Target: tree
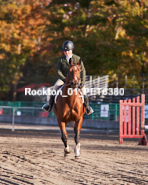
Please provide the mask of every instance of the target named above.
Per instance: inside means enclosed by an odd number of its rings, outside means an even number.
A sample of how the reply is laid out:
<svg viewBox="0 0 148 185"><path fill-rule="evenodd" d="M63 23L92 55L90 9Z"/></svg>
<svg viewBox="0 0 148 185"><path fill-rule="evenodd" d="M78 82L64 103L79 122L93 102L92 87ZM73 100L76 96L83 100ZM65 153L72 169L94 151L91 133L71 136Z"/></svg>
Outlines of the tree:
<svg viewBox="0 0 148 185"><path fill-rule="evenodd" d="M116 74L117 75L134 74L141 73L142 67L144 64L145 72L148 71L147 64L147 38L148 34L147 23L147 16L148 18L147 7L148 5L143 1L126 1L128 0L122 1L113 0L103 1L99 0L91 1L67 1L63 2L58 0L52 2L49 8L50 12L54 12L51 20L51 24L56 32L56 36L53 40L60 46L63 41L67 39L74 41L75 47L75 53L81 56L85 63L87 70L87 74L99 75L103 75L107 74L112 75ZM57 49L54 51L57 52ZM145 61L143 65L143 61Z"/></svg>
<svg viewBox="0 0 148 185"><path fill-rule="evenodd" d="M10 1L1 2L0 7L0 20L1 24L0 31L0 36L1 40L0 47L0 61L1 59L0 66L0 91L4 93L9 91L13 87L13 91L15 91L16 85L18 81L22 75L21 69L25 64L28 58L33 56L36 52L40 50L40 45L41 37L45 37L44 32L44 24L48 25L48 21L44 15L47 6L46 1L42 0L37 2L33 0L29 3L29 5L27 1L17 1L8 2ZM51 39L48 37L47 41Z"/></svg>
<svg viewBox="0 0 148 185"><path fill-rule="evenodd" d="M88 74L93 75L109 75L116 78L117 75L143 74L147 74L148 70L148 56L147 52L148 46L148 10L147 12L148 4L145 0L126 0L122 1L118 0L62 0L53 0L55 1L47 0L21 0L9 1L0 1L0 21L1 25L0 30L0 71L0 92L8 92L13 87L14 91L20 79L24 81L24 83L33 83L48 82L52 84L54 83L56 79L55 70L57 61L62 53L61 50L62 43L66 40L72 40L75 46L74 53L80 56L84 62ZM140 82L137 78L137 83L141 86Z"/></svg>

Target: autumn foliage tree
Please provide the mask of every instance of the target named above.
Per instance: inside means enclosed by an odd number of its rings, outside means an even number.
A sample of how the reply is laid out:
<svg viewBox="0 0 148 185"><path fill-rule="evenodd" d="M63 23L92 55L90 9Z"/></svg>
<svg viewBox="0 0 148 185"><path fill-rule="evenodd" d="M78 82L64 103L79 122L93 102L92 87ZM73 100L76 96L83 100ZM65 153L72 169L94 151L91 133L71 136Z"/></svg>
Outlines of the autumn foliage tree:
<svg viewBox="0 0 148 185"><path fill-rule="evenodd" d="M33 60L35 55L40 51L43 44L44 44L44 47L47 47L47 43L53 38L48 38L45 30L45 24L46 26L50 23L45 14L46 12L47 1L41 0L43 1L17 1L8 2L10 1L1 2L0 7L0 25L1 23L0 32L0 37L1 41L0 46L0 75L0 91L4 93L9 91L13 85L14 91L18 81L23 75L21 69L27 62L32 57L32 62L35 66L39 62L40 58L37 60ZM44 48L43 51L40 55L44 55ZM42 45L40 44L42 39ZM46 43L43 41L46 40Z"/></svg>
<svg viewBox="0 0 148 185"><path fill-rule="evenodd" d="M61 54L61 45L66 40L72 40L75 46L74 53L82 57L88 74L93 75L109 75L116 78L119 75L147 74L148 70L148 10L147 12L148 5L147 1L141 0L86 0L62 0L37 0L39 1L31 0L17 0L13 1L0 1L0 40L0 61L0 91L9 91L13 84L17 84L20 79L24 79L25 83L33 82L37 83L44 82L50 82L51 84L55 82L55 69L57 60ZM141 87L141 83L137 81L139 89Z"/></svg>

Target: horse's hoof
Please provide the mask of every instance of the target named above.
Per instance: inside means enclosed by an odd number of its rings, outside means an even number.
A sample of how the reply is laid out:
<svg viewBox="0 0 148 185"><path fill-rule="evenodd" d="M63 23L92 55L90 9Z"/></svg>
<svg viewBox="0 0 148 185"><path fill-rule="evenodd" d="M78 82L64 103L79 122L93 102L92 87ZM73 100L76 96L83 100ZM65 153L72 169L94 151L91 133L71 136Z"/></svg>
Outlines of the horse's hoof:
<svg viewBox="0 0 148 185"><path fill-rule="evenodd" d="M70 156L70 153L72 152L65 152L65 149L64 152L64 157Z"/></svg>
<svg viewBox="0 0 148 185"><path fill-rule="evenodd" d="M64 153L64 157L66 157L70 156L70 153Z"/></svg>
<svg viewBox="0 0 148 185"><path fill-rule="evenodd" d="M78 159L80 158L80 144L79 142L76 146L74 152L75 150L75 158Z"/></svg>
<svg viewBox="0 0 148 185"><path fill-rule="evenodd" d="M69 156L70 152L71 154L71 149L68 145L64 150L64 157Z"/></svg>
<svg viewBox="0 0 148 185"><path fill-rule="evenodd" d="M80 159L82 157L78 156L75 156L75 159Z"/></svg>

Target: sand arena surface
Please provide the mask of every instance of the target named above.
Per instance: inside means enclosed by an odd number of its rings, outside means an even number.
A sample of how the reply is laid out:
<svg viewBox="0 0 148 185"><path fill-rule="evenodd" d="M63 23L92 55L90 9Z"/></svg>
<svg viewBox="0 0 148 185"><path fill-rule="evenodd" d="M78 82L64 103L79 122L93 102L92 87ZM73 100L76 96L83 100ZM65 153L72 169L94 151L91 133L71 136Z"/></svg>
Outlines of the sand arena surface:
<svg viewBox="0 0 148 185"><path fill-rule="evenodd" d="M144 184L148 184L148 146L141 146L137 145L138 141L137 140L131 141L132 140L124 141L120 146L118 139L118 133L111 133L108 135L98 131L81 131L81 159L74 159L74 150L75 145L74 140L74 135L73 131L68 131L69 136L68 143L72 148L72 152L68 158L64 158L64 146L60 138L60 132L57 130L48 130L44 131L34 130L18 130L13 132L7 129L0 129L0 184L11 185L50 185L64 185L83 184L94 185L101 184L106 185L125 184L123 185L132 184L136 184L140 185Z"/></svg>

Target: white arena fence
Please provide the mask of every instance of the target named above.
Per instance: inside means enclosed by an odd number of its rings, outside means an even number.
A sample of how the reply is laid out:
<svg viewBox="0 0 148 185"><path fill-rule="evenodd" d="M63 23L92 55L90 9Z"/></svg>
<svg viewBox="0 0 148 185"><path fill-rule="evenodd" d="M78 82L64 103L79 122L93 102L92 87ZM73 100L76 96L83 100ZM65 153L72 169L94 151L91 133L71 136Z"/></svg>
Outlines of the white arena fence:
<svg viewBox="0 0 148 185"><path fill-rule="evenodd" d="M94 76L86 75L85 84L85 88L91 89L92 88L97 88L104 89L108 88L108 81L109 75L99 76ZM86 94L90 97L91 96L95 96L90 94L92 93L89 92ZM53 89L53 86L52 86L48 88L48 91ZM49 101L50 95L47 95L47 101ZM96 93L98 92L93 92Z"/></svg>

